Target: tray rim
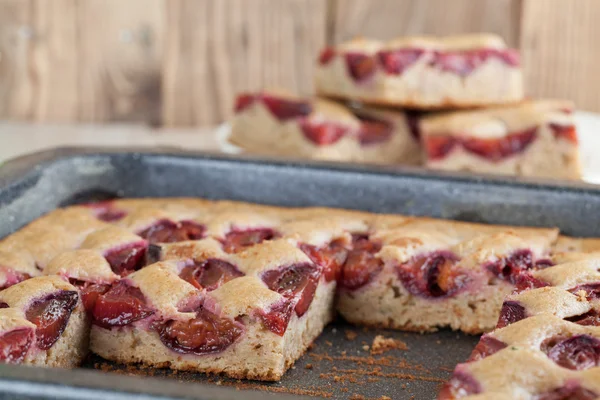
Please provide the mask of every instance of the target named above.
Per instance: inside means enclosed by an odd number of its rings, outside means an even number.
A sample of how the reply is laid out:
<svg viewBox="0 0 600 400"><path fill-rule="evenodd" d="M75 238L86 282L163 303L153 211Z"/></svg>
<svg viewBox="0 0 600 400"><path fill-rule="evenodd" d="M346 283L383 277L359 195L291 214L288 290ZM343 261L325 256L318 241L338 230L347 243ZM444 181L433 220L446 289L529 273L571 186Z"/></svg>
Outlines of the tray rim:
<svg viewBox="0 0 600 400"><path fill-rule="evenodd" d="M179 158L184 159L203 159L217 162L221 161L248 164L268 165L306 169L332 171L344 173L357 173L369 175L398 176L440 181L452 181L464 183L482 184L540 190L584 192L600 194L600 185L582 181L577 181L542 178L521 177L449 171L428 170L420 167L410 166L394 166L371 164L356 164L328 161L305 160L274 157L265 157L243 154L226 154L215 151L207 151L187 150L175 147L167 146L153 148L143 147L129 147L115 148L99 146L89 146L83 147L67 146L35 152L10 159L0 165L0 189L3 190L18 179L24 177L47 164L78 156L99 156L132 155Z"/></svg>

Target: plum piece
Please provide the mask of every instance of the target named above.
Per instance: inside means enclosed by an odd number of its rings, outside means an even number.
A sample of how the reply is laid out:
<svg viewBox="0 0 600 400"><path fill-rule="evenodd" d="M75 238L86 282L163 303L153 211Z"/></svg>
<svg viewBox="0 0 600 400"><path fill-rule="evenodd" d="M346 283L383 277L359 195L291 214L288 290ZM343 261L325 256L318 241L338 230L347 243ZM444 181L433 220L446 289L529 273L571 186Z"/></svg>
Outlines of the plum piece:
<svg viewBox="0 0 600 400"><path fill-rule="evenodd" d="M359 83L364 81L373 76L376 70L376 61L374 57L366 54L360 53L346 53L345 58L348 72L355 82Z"/></svg>
<svg viewBox="0 0 600 400"><path fill-rule="evenodd" d="M99 296L105 294L110 288L110 284L105 284L86 282L74 282L70 280L73 285L77 286L80 290L80 295L86 312L91 313L93 312L96 302Z"/></svg>
<svg viewBox="0 0 600 400"><path fill-rule="evenodd" d="M35 335L32 328L22 328L6 332L0 335L0 362L7 363L19 363L23 361L31 345L35 339Z"/></svg>
<svg viewBox="0 0 600 400"><path fill-rule="evenodd" d="M318 247L306 244L302 244L299 246L302 251L307 254L312 261L323 269L323 273L327 282L340 279L342 267L348 256L348 250L345 246L342 240L338 239L333 241L326 246L319 248Z"/></svg>
<svg viewBox="0 0 600 400"><path fill-rule="evenodd" d="M319 122L308 119L300 121L300 127L304 136L310 141L318 146L322 146L334 144L347 134L348 130L348 127L343 125L331 122Z"/></svg>
<svg viewBox="0 0 600 400"><path fill-rule="evenodd" d="M592 309L586 313L579 315L571 317L565 318L565 320L581 325L586 326L600 326L600 315L597 310Z"/></svg>
<svg viewBox="0 0 600 400"><path fill-rule="evenodd" d="M455 371L449 381L444 384L438 396L438 400L450 400L457 399L480 393L481 393L481 388L478 382L470 375L461 371Z"/></svg>
<svg viewBox="0 0 600 400"><path fill-rule="evenodd" d="M158 333L161 340L164 345L175 352L182 354L187 354L202 355L219 353L223 351L233 344L244 332L244 328L242 324L232 319L228 318L220 317L200 306L197 310L195 318L183 321L171 320L155 324L155 328Z"/></svg>
<svg viewBox="0 0 600 400"><path fill-rule="evenodd" d="M147 249L147 244L144 240L144 242L130 244L123 247L107 251L104 256L111 268L113 272L123 277L143 267L145 263L145 257Z"/></svg>
<svg viewBox="0 0 600 400"><path fill-rule="evenodd" d="M425 150L427 154L429 159L433 160L437 160L445 158L455 147L459 143L457 139L451 136L439 135L435 135L433 136L429 136L424 139Z"/></svg>
<svg viewBox="0 0 600 400"><path fill-rule="evenodd" d="M36 343L38 348L44 350L48 350L59 338L64 331L69 321L71 315L78 301L79 297L78 292L63 290L38 299L32 302L25 312L26 318L37 326L36 333Z"/></svg>
<svg viewBox="0 0 600 400"><path fill-rule="evenodd" d="M397 75L401 74L412 65L425 53L425 49L405 48L407 49L402 49L386 51L382 51L377 54L378 59L383 68L388 74Z"/></svg>
<svg viewBox="0 0 600 400"><path fill-rule="evenodd" d="M288 299L284 299L284 300L270 307L268 310L259 312L259 317L265 327L274 333L280 336L284 335L294 310L294 304Z"/></svg>
<svg viewBox="0 0 600 400"><path fill-rule="evenodd" d="M508 157L521 153L529 147L537 137L537 128L533 127L519 132L514 132L502 138L490 139L485 139L473 137L465 138L461 138L461 143L465 150L471 153L475 154L493 162L496 162Z"/></svg>
<svg viewBox="0 0 600 400"><path fill-rule="evenodd" d="M347 259L342 268L342 273L340 282L341 286L349 290L356 290L364 286L373 280L383 269L383 262L375 255L381 250L381 243L369 240L368 236L364 235L353 235L353 247L348 253Z"/></svg>
<svg viewBox="0 0 600 400"><path fill-rule="evenodd" d="M574 144L578 144L578 137L575 125L563 125L552 123L550 123L549 126L552 131L555 138L558 139L564 139Z"/></svg>
<svg viewBox="0 0 600 400"><path fill-rule="evenodd" d="M200 239L204 236L205 228L204 226L192 221L185 221L175 222L165 219L159 221L153 225L139 233L140 236L147 240L152 244L161 243L170 243L191 240L196 240Z"/></svg>
<svg viewBox="0 0 600 400"><path fill-rule="evenodd" d="M97 325L106 328L129 325L134 322L148 317L155 312L147 305L145 297L139 288L130 286L122 280L111 287L106 293L98 295L92 312L93 322Z"/></svg>
<svg viewBox="0 0 600 400"><path fill-rule="evenodd" d="M579 292L584 291L586 295L587 300L594 300L600 298L600 283L590 283L586 284L582 284L568 290L570 292L577 295Z"/></svg>
<svg viewBox="0 0 600 400"><path fill-rule="evenodd" d="M16 271L13 269L8 267L0 266L0 268L4 274L5 278L4 282L0 286L0 291L7 288L18 283L31 278L29 274Z"/></svg>
<svg viewBox="0 0 600 400"><path fill-rule="evenodd" d="M411 294L419 296L434 297L451 296L463 288L467 281L464 275L459 273L454 267L459 259L455 254L446 251L442 251L416 257L407 263L399 265L397 269L398 275L404 286Z"/></svg>
<svg viewBox="0 0 600 400"><path fill-rule="evenodd" d="M335 50L331 47L326 47L326 48L322 50L319 56L319 64L322 65L326 65L334 58L335 54Z"/></svg>
<svg viewBox="0 0 600 400"><path fill-rule="evenodd" d="M507 326L513 323L521 320L526 318L526 312L524 307L518 302L509 300L504 302L501 309L499 319L496 328L502 328Z"/></svg>
<svg viewBox="0 0 600 400"><path fill-rule="evenodd" d="M313 300L321 273L320 268L313 264L304 263L302 264L294 264L274 270L267 271L262 274L262 278L265 283L271 290L275 291L289 299L296 299L294 310L299 318L305 314Z"/></svg>
<svg viewBox="0 0 600 400"><path fill-rule="evenodd" d="M555 337L547 339L542 345L542 350L545 351L549 358L562 367L574 370L585 370L600 365L600 340L594 337L585 335L576 335L569 338Z"/></svg>
<svg viewBox="0 0 600 400"><path fill-rule="evenodd" d="M312 113L312 106L308 101L300 100L295 100L282 97L278 97L270 95L263 95L262 100L265 105L276 118L282 121L288 120L294 118L307 116Z"/></svg>
<svg viewBox="0 0 600 400"><path fill-rule="evenodd" d="M196 263L183 268L179 276L199 289L206 289L208 292L216 289L225 283L231 280L244 275L233 265L225 261L216 259L208 259L208 260Z"/></svg>
<svg viewBox="0 0 600 400"><path fill-rule="evenodd" d="M487 264L485 267L488 271L498 278L509 282L516 286L523 273L536 268L536 265L533 260L533 255L530 250L522 249L523 250L518 250L506 257L502 258L495 262Z"/></svg>
<svg viewBox="0 0 600 400"><path fill-rule="evenodd" d="M358 134L359 142L363 145L367 145L385 142L391 139L393 133L394 125L389 121L369 115L363 114L359 116L361 124Z"/></svg>
<svg viewBox="0 0 600 400"><path fill-rule="evenodd" d="M271 240L277 237L278 235L272 228L259 228L258 229L238 230L233 230L226 234L223 240L223 249L228 253L236 253L244 249L244 248L258 244L265 240Z"/></svg>
<svg viewBox="0 0 600 400"><path fill-rule="evenodd" d="M491 336L487 335L483 335L469 357L468 362L475 361L482 359L491 355L507 347L507 344Z"/></svg>
<svg viewBox="0 0 600 400"><path fill-rule="evenodd" d="M234 110L237 113L241 112L247 108L252 104L253 104L257 97L251 94L243 93L245 94L240 94L236 99Z"/></svg>
<svg viewBox="0 0 600 400"><path fill-rule="evenodd" d="M548 286L548 284L534 277L527 273L519 273L514 277L515 291L518 293L527 290L544 287Z"/></svg>

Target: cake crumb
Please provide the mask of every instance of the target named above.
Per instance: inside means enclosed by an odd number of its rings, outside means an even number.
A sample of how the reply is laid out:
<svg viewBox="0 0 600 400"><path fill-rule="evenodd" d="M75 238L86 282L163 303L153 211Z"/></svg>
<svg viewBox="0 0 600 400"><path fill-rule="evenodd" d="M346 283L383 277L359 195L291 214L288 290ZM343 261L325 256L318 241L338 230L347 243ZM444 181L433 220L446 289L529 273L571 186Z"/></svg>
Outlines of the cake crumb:
<svg viewBox="0 0 600 400"><path fill-rule="evenodd" d="M332 347L333 345L334 344L330 341L328 341L326 340L325 342L327 346Z"/></svg>
<svg viewBox="0 0 600 400"><path fill-rule="evenodd" d="M305 367L305 369L311 370L313 369L313 365L309 363L310 364L306 364Z"/></svg>
<svg viewBox="0 0 600 400"><path fill-rule="evenodd" d="M370 348L369 345L363 345L363 350L368 351L369 351Z"/></svg>
<svg viewBox="0 0 600 400"><path fill-rule="evenodd" d="M350 341L351 341L355 340L358 335L355 331L349 330L345 330L345 338Z"/></svg>
<svg viewBox="0 0 600 400"><path fill-rule="evenodd" d="M382 354L390 350L407 350L408 348L405 342L398 339L390 338L386 338L381 335L377 335L374 339L371 348L371 355L377 355Z"/></svg>

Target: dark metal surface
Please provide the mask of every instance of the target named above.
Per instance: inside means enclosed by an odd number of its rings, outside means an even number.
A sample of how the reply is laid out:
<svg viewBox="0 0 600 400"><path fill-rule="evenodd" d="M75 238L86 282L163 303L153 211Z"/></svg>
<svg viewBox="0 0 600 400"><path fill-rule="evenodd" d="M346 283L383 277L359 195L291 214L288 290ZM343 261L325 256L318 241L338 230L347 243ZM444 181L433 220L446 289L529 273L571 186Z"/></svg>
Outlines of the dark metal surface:
<svg viewBox="0 0 600 400"><path fill-rule="evenodd" d="M186 196L240 200L267 204L293 206L331 206L379 212L434 216L468 221L538 226L558 226L567 234L585 236L600 235L600 225L593 220L600 214L600 190L593 185L571 183L535 182L505 178L473 177L425 172L421 170L342 166L328 163L310 164L267 161L173 151L168 153L119 151L98 149L77 150L63 149L21 158L6 164L0 168L0 237L10 233L42 214L62 205L111 197ZM80 370L66 371L0 365L0 398L124 398L185 397L207 399L256 399L264 397L287 398L287 394L340 398L403 398L433 399L440 383L448 377L453 366L467 357L478 338L446 331L424 335L387 331L363 330L338 321L328 327L312 348L279 383L242 382L194 374L120 367L92 357ZM380 355L370 355L370 347L376 335L396 338L407 344L407 350L396 349ZM167 375L169 379L128 377L123 374L160 376ZM90 370L94 367L115 372L111 374Z"/></svg>

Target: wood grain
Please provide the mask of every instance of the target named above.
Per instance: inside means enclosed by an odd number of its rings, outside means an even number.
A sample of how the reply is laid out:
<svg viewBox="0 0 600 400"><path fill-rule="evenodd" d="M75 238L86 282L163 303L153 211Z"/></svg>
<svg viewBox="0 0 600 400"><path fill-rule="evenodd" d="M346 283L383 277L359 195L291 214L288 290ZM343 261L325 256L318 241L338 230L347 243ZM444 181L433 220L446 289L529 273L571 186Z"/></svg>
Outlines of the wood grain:
<svg viewBox="0 0 600 400"><path fill-rule="evenodd" d="M78 118L83 121L144 121L154 124L159 124L161 105L160 86L163 43L163 24L164 0L80 0L77 12L77 22L79 27L78 50L78 61L81 70L78 85L81 102Z"/></svg>
<svg viewBox="0 0 600 400"><path fill-rule="evenodd" d="M337 43L359 36L389 39L404 35L425 34L438 35L473 32L493 32L503 36L510 45L514 46L518 44L521 0L359 0L337 0L335 6L334 26L331 39Z"/></svg>
<svg viewBox="0 0 600 400"><path fill-rule="evenodd" d="M301 94L312 94L314 59L325 43L336 43L360 35L384 39L410 34L445 34L481 31L497 32L512 45L520 47L523 55L528 93L534 96L573 98L582 109L600 111L600 81L596 72L600 59L596 43L600 33L600 0L221 0L0 0L0 118L47 122L90 122L131 121L172 126L194 126L215 124L229 118L236 93L266 87L282 87Z"/></svg>
<svg viewBox="0 0 600 400"><path fill-rule="evenodd" d="M0 0L0 109L0 115L10 118L60 122L75 121L151 120L160 118L160 66L162 43L162 0L129 0L125 2L117 0Z"/></svg>
<svg viewBox="0 0 600 400"><path fill-rule="evenodd" d="M529 0L524 3L522 25L521 50L525 68L525 80L528 93L533 96L559 97L573 99L579 108L594 111L600 111L600 80L597 75L600 65L600 53L598 46L600 35L600 0L574 0L570 1L552 0L537 1Z"/></svg>
<svg viewBox="0 0 600 400"><path fill-rule="evenodd" d="M306 94L312 92L313 66L316 55L326 40L326 2L321 0L172 0L167 3L166 46L163 68L163 116L165 124L171 126L209 124L216 123L230 116L235 96L237 92L275 86Z"/></svg>
<svg viewBox="0 0 600 400"><path fill-rule="evenodd" d="M31 107L32 90L28 67L30 63L30 49L29 32L27 28L30 21L30 8L28 2L20 0L0 0L0 118L8 118L31 119L33 113Z"/></svg>

